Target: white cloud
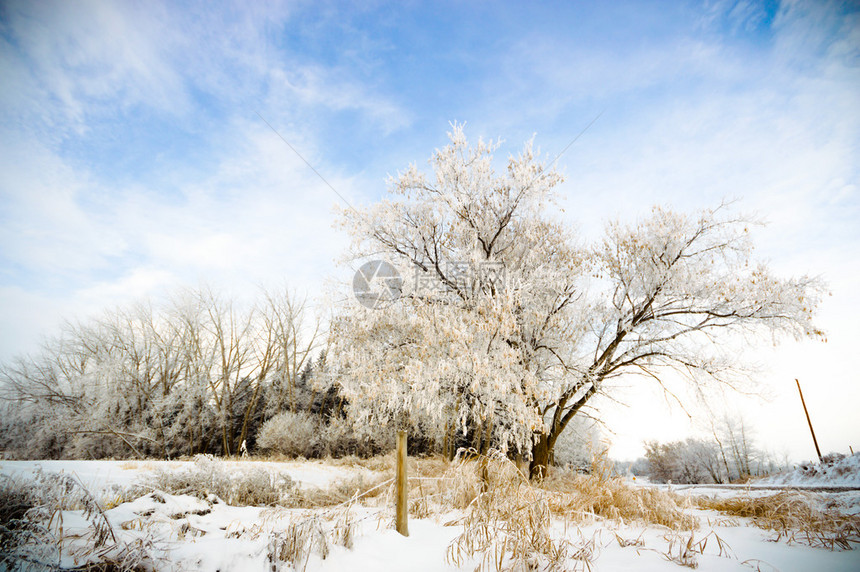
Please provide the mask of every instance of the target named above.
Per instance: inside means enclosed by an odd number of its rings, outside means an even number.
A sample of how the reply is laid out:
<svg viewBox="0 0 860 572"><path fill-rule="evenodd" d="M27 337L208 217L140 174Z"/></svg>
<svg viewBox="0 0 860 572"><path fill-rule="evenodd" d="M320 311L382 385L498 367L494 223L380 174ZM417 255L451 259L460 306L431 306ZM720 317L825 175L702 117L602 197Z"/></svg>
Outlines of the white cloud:
<svg viewBox="0 0 860 572"><path fill-rule="evenodd" d="M67 2L11 2L7 7L9 19L8 25L16 47L7 46L6 64L18 69L29 68L30 80L15 85L20 96L15 110L32 119L43 120L53 129L83 131L93 115L113 115L117 110L139 105L176 113L187 109L189 102L180 74L165 62L173 43L167 24L168 14L154 5L148 5L146 10L134 6L100 2L71 3ZM49 114L42 119L32 112L35 104L39 112Z"/></svg>
<svg viewBox="0 0 860 572"><path fill-rule="evenodd" d="M389 98L378 93L372 88L350 78L350 71L342 68L328 69L318 66L305 66L293 69L281 68L274 69L270 72L271 82L271 90L268 96L269 106L274 107L278 101L294 101L311 108L324 107L332 111L354 110L360 112L380 127L385 135L389 134L411 124L409 114Z"/></svg>
<svg viewBox="0 0 860 572"><path fill-rule="evenodd" d="M69 317L70 309L63 300L18 286L0 286L0 361L5 361L15 356L35 351L42 338L55 334L61 319Z"/></svg>
<svg viewBox="0 0 860 572"><path fill-rule="evenodd" d="M140 109L166 114L180 121L195 123L203 111L194 92L203 94L229 113L246 116L259 108L274 118L284 114L295 120L305 119L307 111L322 107L330 111L353 110L388 133L408 124L408 114L390 98L342 64L323 65L278 45L274 35L293 25L289 3L279 2L251 6L236 4L200 4L183 11L159 2L139 4L92 2L12 2L7 6L9 43L3 39L0 69L15 82L1 91L8 118L16 114L23 125L42 125L42 136L57 139L84 135L95 121L136 113Z"/></svg>
<svg viewBox="0 0 860 572"><path fill-rule="evenodd" d="M0 62L4 85L0 92L0 246L7 285L0 287L0 338L4 352L24 350L61 315L85 313L182 284L206 283L238 294L254 292L257 285L284 284L315 293L347 243L343 234L332 229L332 205L341 201L254 113L258 110L349 202L358 203L382 189L382 172L370 183L342 170L343 157L332 157L326 133L337 132L342 146L358 123L367 124L382 137L416 124L425 100L408 102L373 77L373 64L359 53L327 60L293 52L279 39L299 25L291 3L196 5L181 11L168 4L17 3L6 6ZM835 4L787 2L774 19L770 48L752 48L714 30L734 17L734 34L743 35L767 20L752 3L721 4L697 26L642 43L586 44L562 35L498 42L511 48L474 69L473 90L445 105L457 117L429 118L440 133L410 133L422 141L441 142L445 120L462 119L518 144L516 133L538 131L537 143L556 153L604 106L605 116L561 159L569 217L593 237L613 215L631 219L657 202L687 210L715 204L724 197L741 197L740 210L757 210L773 224L758 233L760 251L782 274L823 273L836 291L821 316L833 339L827 346L792 345L769 363L783 366L771 378L797 374L845 389L852 372L844 355L860 342L849 318L858 314L858 271L851 262L860 250L860 185L859 28L856 16L840 15ZM77 150L103 118L120 122L140 111L168 117L191 141L186 156L165 158L158 173L145 174L146 180L116 181L106 168L112 159ZM383 140L380 153L398 157L404 150L387 148ZM628 445L642 435L631 430ZM857 425L833 425L856 432Z"/></svg>
<svg viewBox="0 0 860 572"><path fill-rule="evenodd" d="M179 284L176 276L165 270L148 267L140 266L114 280L96 282L77 291L71 293L71 305L76 313L86 316L98 313L106 309L116 307L159 294L165 294L170 287Z"/></svg>
<svg viewBox="0 0 860 572"><path fill-rule="evenodd" d="M0 201L3 207L3 224L0 230L0 250L6 262L48 274L66 274L74 270L100 268L108 258L122 255L126 249L121 236L105 219L99 200L101 188L92 179L90 174L72 168L38 141L19 134L18 137L0 137ZM85 209L81 203L90 200L90 209Z"/></svg>

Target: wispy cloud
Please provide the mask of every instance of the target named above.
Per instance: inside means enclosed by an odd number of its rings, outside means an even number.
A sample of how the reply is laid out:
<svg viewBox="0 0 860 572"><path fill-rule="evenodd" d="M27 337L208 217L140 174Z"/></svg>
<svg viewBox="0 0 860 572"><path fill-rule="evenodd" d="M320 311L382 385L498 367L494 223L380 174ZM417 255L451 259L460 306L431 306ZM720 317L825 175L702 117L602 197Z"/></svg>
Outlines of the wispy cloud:
<svg viewBox="0 0 860 572"><path fill-rule="evenodd" d="M190 101L181 76L177 70L165 64L173 42L163 34L168 14L163 10L100 2L78 3L56 2L9 2L5 10L6 36L4 67L13 69L17 76L26 80L16 84L16 90L3 90L8 102L29 121L40 118L53 130L79 132L86 129L89 121L140 106L176 113L187 110Z"/></svg>
<svg viewBox="0 0 860 572"><path fill-rule="evenodd" d="M27 348L62 315L86 313L181 284L208 283L247 294L261 284L284 284L315 292L346 244L332 225L331 206L341 200L255 115L258 111L353 204L380 197L385 174L423 160L443 141L448 120L467 120L470 136L505 137L512 152L536 130L538 144L552 157L601 109L604 116L558 162L569 178L563 187L569 220L593 237L611 217L633 218L657 202L691 210L738 196L740 209L757 211L773 223L759 234L761 253L784 273L817 272L832 280L834 295L822 316L845 348L860 342L844 318L858 313L858 271L849 263L860 250L860 165L860 20L849 4L791 1L778 4L742 1L662 5L659 10L639 2L543 7L452 6L446 14L418 5L342 7L301 2L191 3L16 2L0 6L0 283L0 358ZM844 363L829 373L846 376Z"/></svg>

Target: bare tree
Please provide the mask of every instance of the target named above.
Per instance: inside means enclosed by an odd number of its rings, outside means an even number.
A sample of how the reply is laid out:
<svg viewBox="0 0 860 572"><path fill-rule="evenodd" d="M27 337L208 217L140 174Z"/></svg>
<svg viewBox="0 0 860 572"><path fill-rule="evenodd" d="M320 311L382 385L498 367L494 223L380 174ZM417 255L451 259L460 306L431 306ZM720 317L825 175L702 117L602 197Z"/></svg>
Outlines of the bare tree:
<svg viewBox="0 0 860 572"><path fill-rule="evenodd" d="M276 412L284 410L288 407L291 412L297 412L296 392L298 380L301 372L311 363L314 351L319 347L321 326L318 317L313 320L309 320L305 301L298 301L287 292L265 293L264 305L261 312L267 331L271 333L271 341L274 356L272 381Z"/></svg>

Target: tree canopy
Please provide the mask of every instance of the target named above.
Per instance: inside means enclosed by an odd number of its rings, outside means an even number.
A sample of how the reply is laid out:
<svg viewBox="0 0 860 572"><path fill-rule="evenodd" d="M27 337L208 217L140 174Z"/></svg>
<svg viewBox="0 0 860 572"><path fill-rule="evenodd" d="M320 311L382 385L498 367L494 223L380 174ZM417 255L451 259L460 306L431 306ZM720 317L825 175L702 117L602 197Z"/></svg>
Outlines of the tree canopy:
<svg viewBox="0 0 860 572"><path fill-rule="evenodd" d="M680 372L696 385L710 381L731 385L742 365L720 345L739 333L823 337L812 321L824 288L819 279L807 276L786 279L774 276L766 264L753 260L750 228L756 222L724 205L689 215L658 206L638 222L609 222L602 240L586 245L551 210L562 176L538 157L530 141L499 173L492 166L499 142L468 143L461 125L453 124L448 145L432 154L429 176L413 165L390 180L389 197L368 208L343 210L340 219L353 237L352 257L385 259L398 268L404 280L399 300L383 308L368 308L355 303L337 313L331 329L333 365L352 407L353 415L435 424L448 436L465 435L478 448L496 447L524 452L532 459L532 474L540 474L550 459L556 440L590 399L607 389L607 379L640 372L659 382L666 371Z"/></svg>

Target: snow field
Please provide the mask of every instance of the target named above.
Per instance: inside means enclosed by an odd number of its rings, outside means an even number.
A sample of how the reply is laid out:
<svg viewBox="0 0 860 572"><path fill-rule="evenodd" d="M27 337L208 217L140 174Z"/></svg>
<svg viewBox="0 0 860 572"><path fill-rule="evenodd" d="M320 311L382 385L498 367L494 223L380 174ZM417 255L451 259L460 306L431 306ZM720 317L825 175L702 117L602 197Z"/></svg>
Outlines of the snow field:
<svg viewBox="0 0 860 572"><path fill-rule="evenodd" d="M353 502L318 508L291 508L229 505L213 495L204 498L155 490L114 506L103 502L105 516L120 543L129 546L147 546L155 569L201 571L305 570L309 571L370 570L426 571L473 570L482 563L493 571L495 552L467 554L460 560L453 559L451 548L462 536L475 504L454 510L442 502L427 510L428 498L441 494L436 477L422 477L424 502L414 483L411 494L409 537L402 537L390 528L394 511L388 491ZM750 526L750 520L692 507L690 502L684 512L699 519L699 527L690 531L594 516L565 519L549 514L548 535L558 543L569 543L568 557L559 569L670 571L696 566L698 570L860 570L860 551L828 550L797 543L773 542L774 533ZM1 462L0 474L26 479L34 477L36 469L73 474L93 490L109 494L115 484L125 487L148 482L157 471L182 471L194 466L194 462L45 461ZM218 461L226 471L236 474L254 468L287 475L304 491L322 490L362 474L385 483L388 474L363 467L310 462ZM68 567L82 564L91 554L94 518L81 510L62 511L63 539L61 565ZM487 513L494 519L490 524L511 528L510 516L534 514L515 503L516 498L531 499L540 496L532 487L516 495L503 488L512 512L506 513L505 499L495 499ZM856 516L860 493L816 494L822 504ZM470 484L455 480L446 483L452 490ZM700 492L685 491L689 499ZM52 531L59 532L55 518Z"/></svg>

